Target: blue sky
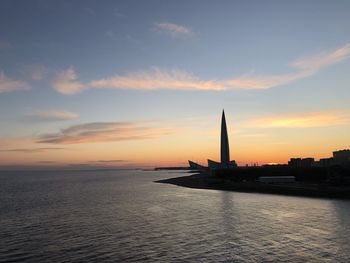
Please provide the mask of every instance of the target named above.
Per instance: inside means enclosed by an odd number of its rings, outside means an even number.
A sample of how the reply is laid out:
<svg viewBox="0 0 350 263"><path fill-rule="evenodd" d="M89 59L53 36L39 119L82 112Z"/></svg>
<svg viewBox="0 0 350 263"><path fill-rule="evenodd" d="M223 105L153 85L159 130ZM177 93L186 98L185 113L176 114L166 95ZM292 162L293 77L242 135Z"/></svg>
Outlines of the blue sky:
<svg viewBox="0 0 350 263"><path fill-rule="evenodd" d="M37 143L43 136L56 135L70 127L99 123L105 128L104 123L137 122L157 122L156 128L173 128L172 142L189 134L186 129L198 130L204 119L210 123L203 128L209 134L217 129L220 112L224 107L232 127L230 137L239 144L241 140L236 133L246 136L263 133L271 135L267 142L274 143L276 133L282 138L294 133L300 136L290 139L301 142L305 141L311 129L321 136L312 144L300 146L300 155L307 154L317 151L323 154L339 147L350 147L350 141L343 131L349 131L350 59L350 1L117 1L13 1L0 2L0 145L2 149L3 164L14 164L13 160L36 164L43 158L43 152L33 152L29 159L28 149L54 148L58 145ZM98 142L104 144L106 139L93 138L92 143L86 138L84 147L92 151ZM331 134L339 138L336 142L329 142L320 150L318 145ZM139 136L124 136L122 141L137 141L142 145L144 133ZM290 120L283 127L269 126L276 119ZM71 149L82 141L78 140L60 147ZM120 142L119 136L109 139L117 149ZM266 128L245 124L250 121L256 124L264 121ZM122 154L116 150L104 157L110 159L112 154L123 158ZM158 161L139 158L134 162L141 163ZM237 155L246 156L243 147L237 149ZM94 157L89 156L79 162L91 161ZM202 133L204 145L207 138ZM275 161L286 160L270 157ZM253 155L251 159L262 157Z"/></svg>

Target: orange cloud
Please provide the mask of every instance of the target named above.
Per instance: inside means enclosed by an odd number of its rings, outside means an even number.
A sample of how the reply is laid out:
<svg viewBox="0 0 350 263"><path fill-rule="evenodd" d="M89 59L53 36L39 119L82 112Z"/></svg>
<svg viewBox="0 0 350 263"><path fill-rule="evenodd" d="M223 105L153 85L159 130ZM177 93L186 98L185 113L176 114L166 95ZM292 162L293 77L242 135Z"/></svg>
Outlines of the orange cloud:
<svg viewBox="0 0 350 263"><path fill-rule="evenodd" d="M313 72L317 71L322 68L338 63L350 57L350 43L344 46L333 51L328 53L322 53L312 56L300 59L291 64L293 65L292 66L300 69L304 71L308 71Z"/></svg>
<svg viewBox="0 0 350 263"><path fill-rule="evenodd" d="M8 149L0 150L0 152L14 152L29 153L33 153L44 152L54 150L62 150L66 148L52 147L41 147L39 148L20 148Z"/></svg>
<svg viewBox="0 0 350 263"><path fill-rule="evenodd" d="M223 84L228 89L269 89L274 87L288 84L311 75L311 72L302 71L295 73L280 75L270 75L262 76L264 75L259 76L245 75L241 77L235 79L224 81Z"/></svg>
<svg viewBox="0 0 350 263"><path fill-rule="evenodd" d="M149 71L143 71L129 74L125 76L116 75L116 76L104 79L98 80L93 81L88 84L89 87L94 88L104 88L127 89L142 89L146 90L163 89L177 89L200 90L222 90L226 88L223 85L215 81L202 81L198 78L186 72L178 70L164 71L156 67Z"/></svg>
<svg viewBox="0 0 350 263"><path fill-rule="evenodd" d="M337 111L329 111L325 112L319 112L307 113L291 114L275 116L257 119L248 122L246 125L250 127L269 128L299 128L320 127L335 126L342 125L350 123L350 116L348 113Z"/></svg>
<svg viewBox="0 0 350 263"><path fill-rule="evenodd" d="M83 84L78 81L77 80L77 76L73 67L68 68L68 69L63 71L58 74L57 74L56 78L52 83L53 86L55 90L63 94L64 94L68 95L77 93L81 91L85 88L84 84Z"/></svg>
<svg viewBox="0 0 350 263"><path fill-rule="evenodd" d="M203 80L187 72L179 70L166 70L155 67L151 70L145 71L141 71L124 75L118 75L91 81L85 84L78 81L75 71L72 67L60 73L53 83L53 87L59 92L65 94L74 94L86 89L99 89L103 88L116 89L129 89L150 90L163 89L186 90L206 90L217 91L228 90L251 89L267 89L288 84L315 74L321 69L343 61L350 57L350 44L348 44L331 52L318 54L313 56L299 59L292 63L293 72L285 74L267 75L260 75L246 74L236 78L220 80Z"/></svg>

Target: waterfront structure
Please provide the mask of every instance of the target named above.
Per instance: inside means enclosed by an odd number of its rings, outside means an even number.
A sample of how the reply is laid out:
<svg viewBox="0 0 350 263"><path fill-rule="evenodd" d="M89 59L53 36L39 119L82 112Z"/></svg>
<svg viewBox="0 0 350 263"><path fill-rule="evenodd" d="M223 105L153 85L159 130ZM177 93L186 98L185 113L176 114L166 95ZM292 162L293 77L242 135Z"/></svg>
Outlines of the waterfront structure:
<svg viewBox="0 0 350 263"><path fill-rule="evenodd" d="M205 166L201 165L190 160L188 160L189 166L191 169L196 170L205 170L206 168Z"/></svg>

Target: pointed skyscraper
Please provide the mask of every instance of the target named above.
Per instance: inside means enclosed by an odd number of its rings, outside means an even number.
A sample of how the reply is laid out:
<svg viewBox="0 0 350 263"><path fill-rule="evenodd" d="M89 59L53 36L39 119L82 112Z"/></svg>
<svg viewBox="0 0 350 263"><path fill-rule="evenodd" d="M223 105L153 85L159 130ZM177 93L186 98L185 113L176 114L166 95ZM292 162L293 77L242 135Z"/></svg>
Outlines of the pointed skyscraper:
<svg viewBox="0 0 350 263"><path fill-rule="evenodd" d="M221 126L221 135L220 156L220 162L214 161L210 159L206 160L208 161L208 166L210 170L223 169L231 169L237 167L235 160L230 160L230 155L229 144L227 128L226 124L225 113L223 109L222 113ZM190 161L190 166L193 167L193 162Z"/></svg>
<svg viewBox="0 0 350 263"><path fill-rule="evenodd" d="M230 164L230 159L229 142L228 138L226 122L225 118L225 114L224 109L222 113L221 128L221 165L225 167L228 167Z"/></svg>

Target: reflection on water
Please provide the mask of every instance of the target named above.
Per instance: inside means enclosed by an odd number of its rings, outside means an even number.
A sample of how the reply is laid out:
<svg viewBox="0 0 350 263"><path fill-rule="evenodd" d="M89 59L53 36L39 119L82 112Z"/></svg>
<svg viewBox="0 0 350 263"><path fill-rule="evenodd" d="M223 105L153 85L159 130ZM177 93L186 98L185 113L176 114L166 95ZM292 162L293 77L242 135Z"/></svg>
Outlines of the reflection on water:
<svg viewBox="0 0 350 263"><path fill-rule="evenodd" d="M177 176L177 173L133 171L62 172L8 172L0 174L0 261L25 261L29 262L48 261L70 262L91 261L144 261L148 262L161 261L178 261L196 262L200 261L235 262L350 262L350 201L320 199L193 189L185 188L164 184L152 183L156 180Z"/></svg>

